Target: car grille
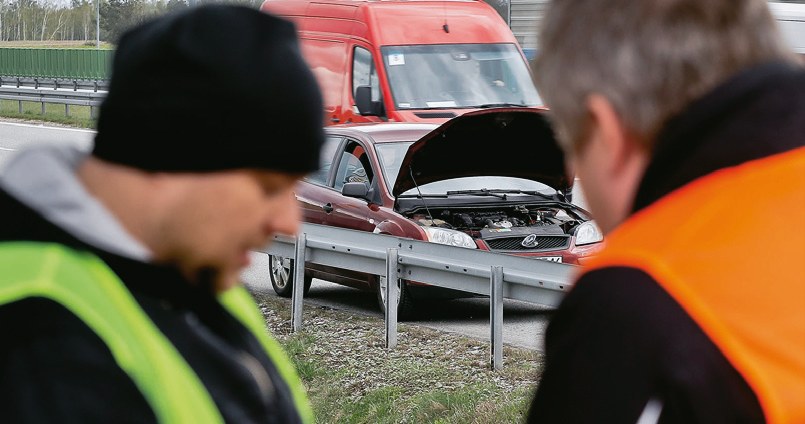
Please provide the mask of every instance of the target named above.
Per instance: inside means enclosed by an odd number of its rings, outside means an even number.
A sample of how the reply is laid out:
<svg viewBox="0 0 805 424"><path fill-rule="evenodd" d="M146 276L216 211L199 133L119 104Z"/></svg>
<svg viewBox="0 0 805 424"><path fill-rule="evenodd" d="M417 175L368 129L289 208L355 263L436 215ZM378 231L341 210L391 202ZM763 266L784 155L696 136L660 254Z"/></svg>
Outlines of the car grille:
<svg viewBox="0 0 805 424"><path fill-rule="evenodd" d="M538 251L559 250L568 247L570 238L567 236L539 236L536 238L537 244L535 247L525 247L521 245L526 236L490 239L485 240L491 250L522 251Z"/></svg>

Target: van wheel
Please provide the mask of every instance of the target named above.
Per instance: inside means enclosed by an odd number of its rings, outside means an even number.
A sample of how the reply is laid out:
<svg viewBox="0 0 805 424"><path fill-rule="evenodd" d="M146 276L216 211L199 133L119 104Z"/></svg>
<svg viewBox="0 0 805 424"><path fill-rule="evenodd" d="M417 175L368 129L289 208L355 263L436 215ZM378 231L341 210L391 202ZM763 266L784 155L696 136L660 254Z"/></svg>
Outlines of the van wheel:
<svg viewBox="0 0 805 424"><path fill-rule="evenodd" d="M403 280L398 280L399 294L397 308L397 315L398 321L402 321L412 319L415 313L415 303L412 298L408 289L407 283ZM387 277L378 277L376 287L377 299L380 311L385 315L385 305L386 291L383 286Z"/></svg>
<svg viewBox="0 0 805 424"><path fill-rule="evenodd" d="M294 265L294 260L287 258L271 255L269 255L269 260L270 270L269 274L272 286L278 296L289 298L292 296L293 287ZM304 282L304 289L303 293L306 297L312 283L312 277L305 275Z"/></svg>

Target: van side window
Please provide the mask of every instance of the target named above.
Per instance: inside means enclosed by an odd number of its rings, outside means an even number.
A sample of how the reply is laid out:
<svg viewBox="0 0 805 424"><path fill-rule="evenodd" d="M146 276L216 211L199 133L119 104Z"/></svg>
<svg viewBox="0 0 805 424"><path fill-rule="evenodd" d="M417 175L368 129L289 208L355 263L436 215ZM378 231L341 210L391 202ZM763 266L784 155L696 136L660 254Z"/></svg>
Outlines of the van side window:
<svg viewBox="0 0 805 424"><path fill-rule="evenodd" d="M320 158L320 169L306 176L305 180L312 183L320 185L327 185L331 167L335 159L336 150L337 150L343 138L341 137L328 136L325 141L321 149Z"/></svg>
<svg viewBox="0 0 805 424"><path fill-rule="evenodd" d="M355 47L353 56L352 77L352 89L353 99L355 98L357 87L362 86L370 86L372 89L372 101L380 101L381 97L380 88L376 68L375 68L371 52L364 48L360 47Z"/></svg>

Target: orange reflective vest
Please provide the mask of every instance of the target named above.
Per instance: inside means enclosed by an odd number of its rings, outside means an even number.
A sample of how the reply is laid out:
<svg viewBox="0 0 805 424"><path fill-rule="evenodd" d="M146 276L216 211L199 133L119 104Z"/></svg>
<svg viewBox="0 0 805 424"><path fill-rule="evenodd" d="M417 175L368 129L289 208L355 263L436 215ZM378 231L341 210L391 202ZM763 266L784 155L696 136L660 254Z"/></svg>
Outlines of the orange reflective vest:
<svg viewBox="0 0 805 424"><path fill-rule="evenodd" d="M757 396L768 423L805 423L805 147L723 169L689 183L632 216L608 237L606 249L590 262L585 272L605 267L624 266L643 270L660 284L697 323L748 383Z"/></svg>

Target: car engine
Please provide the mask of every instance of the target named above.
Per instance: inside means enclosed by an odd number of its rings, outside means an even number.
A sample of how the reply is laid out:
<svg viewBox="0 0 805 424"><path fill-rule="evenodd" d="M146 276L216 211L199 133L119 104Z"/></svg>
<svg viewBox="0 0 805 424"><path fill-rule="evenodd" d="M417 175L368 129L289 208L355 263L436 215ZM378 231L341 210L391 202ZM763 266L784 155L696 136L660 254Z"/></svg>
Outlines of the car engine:
<svg viewBox="0 0 805 424"><path fill-rule="evenodd" d="M506 232L512 235L521 233L530 234L535 233L548 235L552 234L559 235L571 234L576 226L586 221L585 217L580 216L576 211L559 207L551 207L543 205L516 205L509 207L499 207L484 209L476 207L471 209L451 208L431 208L432 217L422 213L414 213L408 217L424 226L432 226L460 230L474 237L486 238L490 236L499 236Z"/></svg>

